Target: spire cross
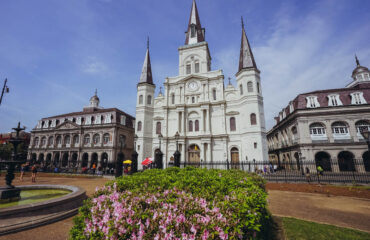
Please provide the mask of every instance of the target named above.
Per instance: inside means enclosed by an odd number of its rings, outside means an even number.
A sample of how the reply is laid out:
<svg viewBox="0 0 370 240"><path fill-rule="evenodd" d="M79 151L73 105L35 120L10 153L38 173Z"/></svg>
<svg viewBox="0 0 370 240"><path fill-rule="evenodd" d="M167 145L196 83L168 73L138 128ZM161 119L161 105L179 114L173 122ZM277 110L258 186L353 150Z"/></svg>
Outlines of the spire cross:
<svg viewBox="0 0 370 240"><path fill-rule="evenodd" d="M162 94L162 87L160 87L160 92L158 93Z"/></svg>
<svg viewBox="0 0 370 240"><path fill-rule="evenodd" d="M95 89L95 96L97 96L97 89Z"/></svg>
<svg viewBox="0 0 370 240"><path fill-rule="evenodd" d="M355 56L357 66L360 66L360 63L358 59L356 53Z"/></svg>
<svg viewBox="0 0 370 240"><path fill-rule="evenodd" d="M244 28L244 25L243 16L241 16L241 20L242 28Z"/></svg>
<svg viewBox="0 0 370 240"><path fill-rule="evenodd" d="M149 49L149 36L147 36L147 49Z"/></svg>
<svg viewBox="0 0 370 240"><path fill-rule="evenodd" d="M231 77L228 77L229 83L228 81L228 85L231 85Z"/></svg>

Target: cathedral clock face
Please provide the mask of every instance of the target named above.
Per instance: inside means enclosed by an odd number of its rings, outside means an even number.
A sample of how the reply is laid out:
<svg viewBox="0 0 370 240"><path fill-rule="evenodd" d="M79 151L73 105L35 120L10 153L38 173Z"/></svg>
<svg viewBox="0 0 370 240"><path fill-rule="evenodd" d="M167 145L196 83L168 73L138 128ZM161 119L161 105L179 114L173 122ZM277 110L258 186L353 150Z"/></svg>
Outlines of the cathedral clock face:
<svg viewBox="0 0 370 240"><path fill-rule="evenodd" d="M194 91L195 90L199 87L198 86L197 82L190 82L188 85L189 89Z"/></svg>

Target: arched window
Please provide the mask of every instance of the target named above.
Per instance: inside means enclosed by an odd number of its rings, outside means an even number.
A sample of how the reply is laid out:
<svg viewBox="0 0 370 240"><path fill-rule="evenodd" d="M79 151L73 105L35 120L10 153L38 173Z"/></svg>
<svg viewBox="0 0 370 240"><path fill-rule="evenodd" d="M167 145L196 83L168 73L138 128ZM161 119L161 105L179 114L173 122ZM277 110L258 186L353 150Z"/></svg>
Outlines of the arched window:
<svg viewBox="0 0 370 240"><path fill-rule="evenodd" d="M247 88L248 92L253 92L253 84L250 80L247 84Z"/></svg>
<svg viewBox="0 0 370 240"><path fill-rule="evenodd" d="M192 97L192 103L195 103L195 97Z"/></svg>
<svg viewBox="0 0 370 240"><path fill-rule="evenodd" d="M34 145L37 146L39 145L39 139L37 136L34 140Z"/></svg>
<svg viewBox="0 0 370 240"><path fill-rule="evenodd" d="M142 127L142 123L140 120L137 125L137 131L141 131Z"/></svg>
<svg viewBox="0 0 370 240"><path fill-rule="evenodd" d="M193 130L193 122L191 119L189 122L189 132L192 132Z"/></svg>
<svg viewBox="0 0 370 240"><path fill-rule="evenodd" d="M70 144L70 136L68 135L66 136L65 136L64 140L65 144Z"/></svg>
<svg viewBox="0 0 370 240"><path fill-rule="evenodd" d="M79 136L78 135L74 135L73 140L73 144L78 144L79 142Z"/></svg>
<svg viewBox="0 0 370 240"><path fill-rule="evenodd" d="M143 95L140 95L139 98L139 104L143 104Z"/></svg>
<svg viewBox="0 0 370 240"><path fill-rule="evenodd" d="M61 144L62 142L61 136L57 136L56 138L56 142L57 144Z"/></svg>
<svg viewBox="0 0 370 240"><path fill-rule="evenodd" d="M314 123L312 124L311 124L309 128L310 128L310 135L313 136L321 136L325 135L326 137L325 127L320 123Z"/></svg>
<svg viewBox="0 0 370 240"><path fill-rule="evenodd" d="M88 134L87 133L84 137L84 144L89 144L90 142L90 135Z"/></svg>
<svg viewBox="0 0 370 240"><path fill-rule="evenodd" d="M152 100L152 96L150 95L148 95L147 98L147 104L150 105L151 105Z"/></svg>
<svg viewBox="0 0 370 240"><path fill-rule="evenodd" d="M231 117L230 120L230 131L236 131L236 122L235 117Z"/></svg>
<svg viewBox="0 0 370 240"><path fill-rule="evenodd" d="M157 136L159 134L161 134L161 122L157 122L156 125L156 132Z"/></svg>
<svg viewBox="0 0 370 240"><path fill-rule="evenodd" d="M175 104L175 95L173 92L171 95L171 103L174 104Z"/></svg>
<svg viewBox="0 0 370 240"><path fill-rule="evenodd" d="M105 133L103 136L103 143L106 144L110 141L110 134L109 133Z"/></svg>
<svg viewBox="0 0 370 240"><path fill-rule="evenodd" d="M241 83L240 88L240 95L243 95L243 85Z"/></svg>
<svg viewBox="0 0 370 240"><path fill-rule="evenodd" d="M257 93L260 93L260 87L258 81L257 84Z"/></svg>
<svg viewBox="0 0 370 240"><path fill-rule="evenodd" d="M212 90L213 100L214 100L218 99L216 97L216 89L214 89Z"/></svg>
<svg viewBox="0 0 370 240"><path fill-rule="evenodd" d="M325 152L319 152L315 154L315 159L316 167L320 166L322 167L324 171L332 171L331 164L331 158L329 154Z"/></svg>
<svg viewBox="0 0 370 240"><path fill-rule="evenodd" d="M50 136L48 141L48 145L51 146L52 146L54 141L53 136Z"/></svg>
<svg viewBox="0 0 370 240"><path fill-rule="evenodd" d="M195 68L195 73L199 73L200 69L199 65L200 67L199 62L195 62L195 66L194 64Z"/></svg>
<svg viewBox="0 0 370 240"><path fill-rule="evenodd" d="M94 144L98 144L100 141L100 135L99 134L95 134L93 137L93 142Z"/></svg>
<svg viewBox="0 0 370 240"><path fill-rule="evenodd" d="M363 161L365 169L366 172L370 172L370 152L368 151L366 151L362 156Z"/></svg>
<svg viewBox="0 0 370 240"><path fill-rule="evenodd" d="M332 129L333 137L338 139L338 138L342 139L345 138L349 138L350 136L347 124L344 122L336 122L332 124Z"/></svg>
<svg viewBox="0 0 370 240"><path fill-rule="evenodd" d="M41 146L44 146L46 143L46 137L42 137L41 142Z"/></svg>
<svg viewBox="0 0 370 240"><path fill-rule="evenodd" d="M195 126L195 131L199 131L199 121L197 120L196 119L194 124Z"/></svg>
<svg viewBox="0 0 370 240"><path fill-rule="evenodd" d="M363 138L361 132L363 130L368 129L366 130L370 131L370 123L367 121L361 120L355 123L357 124L355 124L356 128L357 136L361 138L362 140Z"/></svg>
<svg viewBox="0 0 370 240"><path fill-rule="evenodd" d="M354 156L351 152L347 151L343 151L338 154L338 160L339 170L342 171L356 171L354 163Z"/></svg>
<svg viewBox="0 0 370 240"><path fill-rule="evenodd" d="M256 118L256 114L252 113L250 116L250 119L251 125L256 125L257 123Z"/></svg>

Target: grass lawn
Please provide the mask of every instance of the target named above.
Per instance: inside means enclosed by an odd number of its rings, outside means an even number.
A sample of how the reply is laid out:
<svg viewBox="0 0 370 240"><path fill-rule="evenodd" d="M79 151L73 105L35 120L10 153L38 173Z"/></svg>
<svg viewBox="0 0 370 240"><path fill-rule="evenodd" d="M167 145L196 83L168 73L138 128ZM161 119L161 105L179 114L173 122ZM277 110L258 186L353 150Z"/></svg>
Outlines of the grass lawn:
<svg viewBox="0 0 370 240"><path fill-rule="evenodd" d="M334 226L330 225L322 224L290 218L282 218L283 223L286 237L287 240L324 240L328 239L333 240L366 240L370 239L370 233L344 228Z"/></svg>

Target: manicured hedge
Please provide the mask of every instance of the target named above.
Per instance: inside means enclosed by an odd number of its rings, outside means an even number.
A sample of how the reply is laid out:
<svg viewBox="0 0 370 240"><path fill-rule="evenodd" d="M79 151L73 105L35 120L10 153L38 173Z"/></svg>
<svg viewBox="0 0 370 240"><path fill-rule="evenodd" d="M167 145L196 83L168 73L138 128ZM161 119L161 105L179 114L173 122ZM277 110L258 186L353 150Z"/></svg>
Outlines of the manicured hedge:
<svg viewBox="0 0 370 240"><path fill-rule="evenodd" d="M162 170L153 169L129 176L124 176L108 183L106 187L97 190L93 198L86 200L84 206L80 208L80 214L74 219L75 224L70 233L72 239L213 239L266 239L269 228L269 214L267 210L265 183L263 179L256 175L252 175L236 170L211 170L189 167L181 169L175 167Z"/></svg>

